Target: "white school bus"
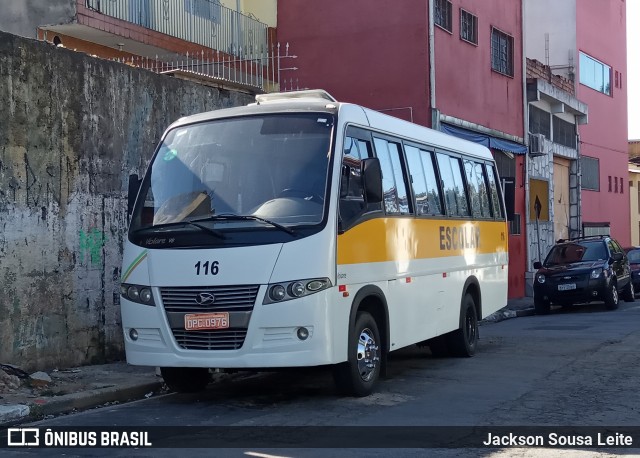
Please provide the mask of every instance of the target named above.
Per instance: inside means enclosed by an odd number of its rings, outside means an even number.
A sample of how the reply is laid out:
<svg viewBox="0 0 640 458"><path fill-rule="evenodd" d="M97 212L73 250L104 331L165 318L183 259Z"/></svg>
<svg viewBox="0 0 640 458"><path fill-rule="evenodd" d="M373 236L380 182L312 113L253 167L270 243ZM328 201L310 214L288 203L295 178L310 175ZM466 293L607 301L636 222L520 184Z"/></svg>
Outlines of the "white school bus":
<svg viewBox="0 0 640 458"><path fill-rule="evenodd" d="M417 343L429 345L433 353L472 356L477 348L478 320L507 305L507 228L503 198L495 165L488 148L355 105L337 102L323 90L259 95L254 104L181 118L167 129L142 181L132 175L129 191L130 226L125 247L121 280L121 308L127 360L130 364L160 367L167 386L180 392L205 389L212 369L257 369L331 365L339 389L358 397L369 394L385 369L387 353Z"/></svg>

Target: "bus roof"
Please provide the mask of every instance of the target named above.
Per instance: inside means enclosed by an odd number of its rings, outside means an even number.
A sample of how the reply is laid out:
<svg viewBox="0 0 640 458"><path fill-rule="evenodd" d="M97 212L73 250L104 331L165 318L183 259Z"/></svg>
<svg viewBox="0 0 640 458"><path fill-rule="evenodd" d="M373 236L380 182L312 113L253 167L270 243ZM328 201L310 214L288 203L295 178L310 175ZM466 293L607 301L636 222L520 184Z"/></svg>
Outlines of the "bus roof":
<svg viewBox="0 0 640 458"><path fill-rule="evenodd" d="M260 94L256 96L256 102L245 106L215 110L184 117L172 123L169 129L184 125L225 118L271 113L296 112L327 112L346 117L363 118L354 114L358 112L364 115L368 122L364 126L389 135L429 145L476 156L490 161L492 157L490 150L482 145L462 139L364 107L350 103L338 102L324 90L306 90L277 93Z"/></svg>

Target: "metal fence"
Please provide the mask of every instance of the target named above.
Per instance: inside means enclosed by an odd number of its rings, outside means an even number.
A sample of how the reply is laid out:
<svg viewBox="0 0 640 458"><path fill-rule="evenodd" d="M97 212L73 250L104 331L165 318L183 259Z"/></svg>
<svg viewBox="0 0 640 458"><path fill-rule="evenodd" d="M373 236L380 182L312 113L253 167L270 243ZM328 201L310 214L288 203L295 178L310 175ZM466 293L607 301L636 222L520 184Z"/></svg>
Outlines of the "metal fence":
<svg viewBox="0 0 640 458"><path fill-rule="evenodd" d="M149 29L191 42L235 56L250 54L268 53L267 25L253 18L221 5L218 0L85 0L87 8L108 16L136 24Z"/></svg>
<svg viewBox="0 0 640 458"><path fill-rule="evenodd" d="M114 60L131 66L143 68L157 73L172 74L178 73L183 76L201 80L219 83L229 83L249 89L264 92L300 90L298 79L290 75L298 68L290 65L297 56L289 53L289 43L283 46L279 44L273 45L268 52L252 53L247 50L241 50L240 54L236 56L221 52L217 50L209 50L196 53L157 55L153 57L134 56Z"/></svg>

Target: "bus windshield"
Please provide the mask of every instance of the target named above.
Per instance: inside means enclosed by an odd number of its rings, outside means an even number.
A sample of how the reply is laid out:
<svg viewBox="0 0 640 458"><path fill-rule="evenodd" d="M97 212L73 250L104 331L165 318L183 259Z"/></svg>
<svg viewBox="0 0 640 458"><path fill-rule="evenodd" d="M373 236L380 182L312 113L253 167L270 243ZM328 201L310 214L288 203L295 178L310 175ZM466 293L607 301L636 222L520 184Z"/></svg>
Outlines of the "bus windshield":
<svg viewBox="0 0 640 458"><path fill-rule="evenodd" d="M159 148L143 182L132 218L132 231L193 221L205 221L208 217L213 221L225 222L221 226L254 224L265 220L278 226L314 225L322 221L327 185L331 135L333 120L331 115L326 113L289 113L219 119L175 128L169 132Z"/></svg>

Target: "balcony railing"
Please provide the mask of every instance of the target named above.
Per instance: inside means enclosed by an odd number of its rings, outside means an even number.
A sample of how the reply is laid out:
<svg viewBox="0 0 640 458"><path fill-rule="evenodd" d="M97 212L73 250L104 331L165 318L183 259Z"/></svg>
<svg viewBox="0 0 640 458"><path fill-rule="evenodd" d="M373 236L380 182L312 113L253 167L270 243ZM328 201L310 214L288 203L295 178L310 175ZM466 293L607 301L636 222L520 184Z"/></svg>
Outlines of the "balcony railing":
<svg viewBox="0 0 640 458"><path fill-rule="evenodd" d="M238 56L234 56L215 50L203 51L196 53L157 55L152 57L133 56L114 60L131 66L143 68L157 73L170 74L207 83L228 84L254 92L288 91L301 89L297 79L290 75L298 68L291 65L298 56L289 53L289 43L283 46L279 44L275 45L267 52L257 52L251 53L247 51ZM288 77L282 77L284 71Z"/></svg>
<svg viewBox="0 0 640 458"><path fill-rule="evenodd" d="M241 13L223 6L216 0L85 0L87 8L105 15L136 24L146 28L231 55L238 56L248 53L268 52L267 25Z"/></svg>

